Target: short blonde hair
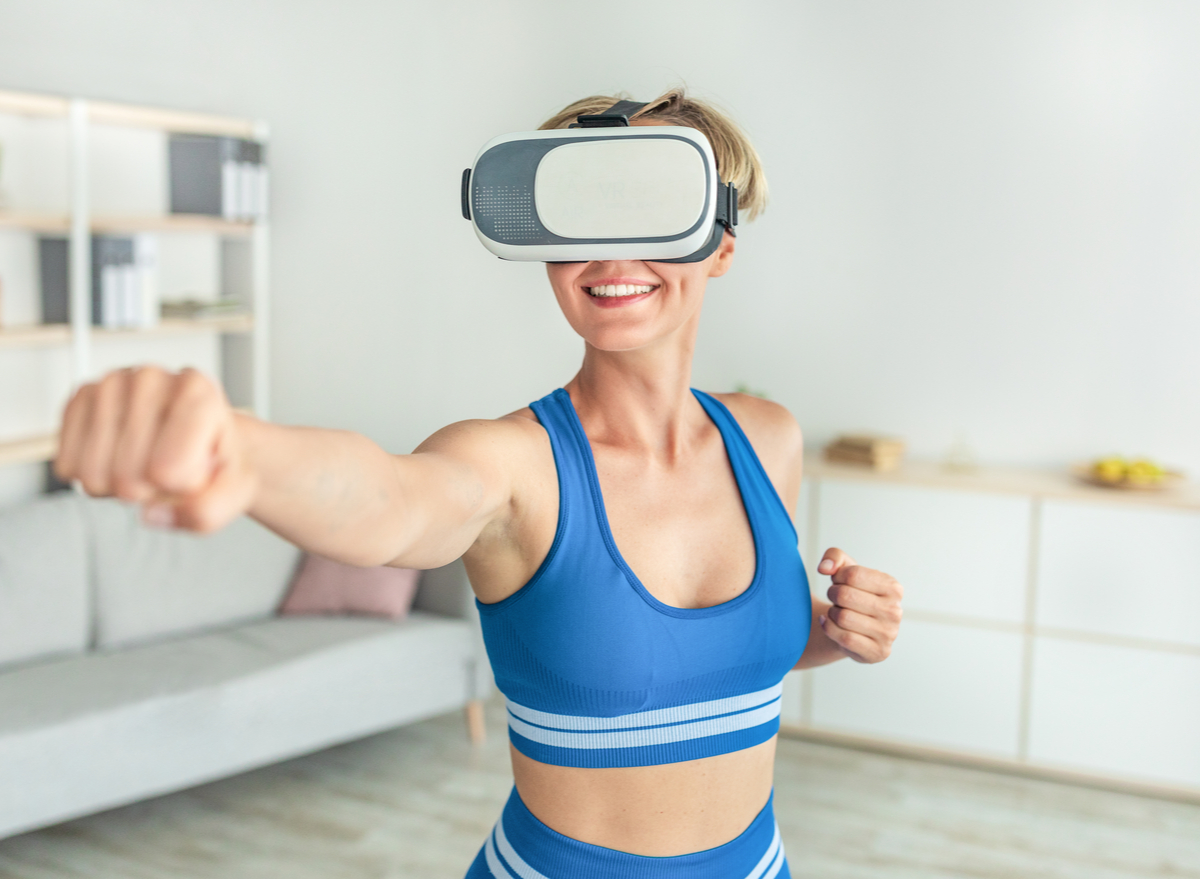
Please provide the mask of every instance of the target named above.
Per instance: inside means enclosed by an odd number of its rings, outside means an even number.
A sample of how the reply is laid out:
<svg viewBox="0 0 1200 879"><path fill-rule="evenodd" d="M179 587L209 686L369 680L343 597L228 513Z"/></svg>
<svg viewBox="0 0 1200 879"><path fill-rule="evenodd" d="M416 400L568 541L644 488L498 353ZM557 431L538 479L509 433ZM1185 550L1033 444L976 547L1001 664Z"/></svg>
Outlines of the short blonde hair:
<svg viewBox="0 0 1200 879"><path fill-rule="evenodd" d="M709 103L688 96L683 88L675 88L655 99L630 117L631 121L638 120L653 121L660 124L692 127L704 133L713 148L718 174L723 181L734 185L738 191L739 215L751 221L766 208L768 197L767 184L759 155L743 130L728 116ZM577 116L600 114L620 100L629 100L624 94L609 96L597 95L584 98L569 105L539 126L540 130L566 128L577 121Z"/></svg>

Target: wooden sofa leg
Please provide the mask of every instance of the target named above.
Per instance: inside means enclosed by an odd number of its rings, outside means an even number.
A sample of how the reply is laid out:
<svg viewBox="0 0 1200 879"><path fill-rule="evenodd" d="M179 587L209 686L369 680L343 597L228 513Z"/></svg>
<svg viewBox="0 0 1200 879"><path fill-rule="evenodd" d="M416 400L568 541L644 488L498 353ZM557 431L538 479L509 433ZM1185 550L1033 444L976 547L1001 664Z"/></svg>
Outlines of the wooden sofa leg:
<svg viewBox="0 0 1200 879"><path fill-rule="evenodd" d="M486 730L483 700L476 699L466 702L465 713L468 735L471 743L476 746L482 746L486 740Z"/></svg>

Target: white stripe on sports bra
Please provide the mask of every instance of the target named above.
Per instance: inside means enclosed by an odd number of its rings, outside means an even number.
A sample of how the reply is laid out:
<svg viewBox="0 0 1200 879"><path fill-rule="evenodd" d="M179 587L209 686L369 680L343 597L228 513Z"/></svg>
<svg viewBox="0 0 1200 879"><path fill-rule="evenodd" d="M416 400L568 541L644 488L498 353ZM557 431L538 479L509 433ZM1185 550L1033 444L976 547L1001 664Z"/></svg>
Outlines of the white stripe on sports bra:
<svg viewBox="0 0 1200 879"><path fill-rule="evenodd" d="M509 727L519 735L539 743L561 748L582 749L607 749L658 745L734 732L758 726L780 717L781 700L777 698L771 702L752 710L709 719L667 726L647 727L609 732L568 732L533 726L510 714Z"/></svg>

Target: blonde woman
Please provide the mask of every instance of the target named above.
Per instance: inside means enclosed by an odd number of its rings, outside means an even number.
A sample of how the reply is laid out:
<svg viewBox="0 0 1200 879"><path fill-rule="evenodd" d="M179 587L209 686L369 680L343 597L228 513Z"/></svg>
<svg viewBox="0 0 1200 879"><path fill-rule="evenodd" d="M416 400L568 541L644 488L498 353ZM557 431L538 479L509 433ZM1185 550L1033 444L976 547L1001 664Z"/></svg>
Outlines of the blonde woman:
<svg viewBox="0 0 1200 879"><path fill-rule="evenodd" d="M818 569L831 578L827 602L810 596L791 517L801 485L802 441L799 426L782 406L741 394L705 394L689 388L692 361L706 285L732 268L736 240L728 227L711 255L696 262L604 261L547 264L551 288L568 322L584 341L583 366L563 388L504 418L456 423L437 432L410 455L390 455L365 438L344 432L276 426L231 410L219 388L195 371L172 374L152 368L119 371L79 390L66 409L57 472L95 494L141 503L148 522L207 533L245 512L306 550L352 564L431 568L464 557L498 686L507 698L515 789L467 876L518 879L573 877L768 879L790 875L772 808L772 782L781 680L786 672L850 657L867 664L887 658L899 627L901 589L891 576L858 565L839 548L826 551ZM701 130L713 146L718 174L740 192L742 216L751 219L766 205L766 185L757 154L741 130L716 109L677 90L643 106L630 119L632 125L681 125ZM602 113L620 99L604 96L576 101L542 127L565 128L579 116Z"/></svg>

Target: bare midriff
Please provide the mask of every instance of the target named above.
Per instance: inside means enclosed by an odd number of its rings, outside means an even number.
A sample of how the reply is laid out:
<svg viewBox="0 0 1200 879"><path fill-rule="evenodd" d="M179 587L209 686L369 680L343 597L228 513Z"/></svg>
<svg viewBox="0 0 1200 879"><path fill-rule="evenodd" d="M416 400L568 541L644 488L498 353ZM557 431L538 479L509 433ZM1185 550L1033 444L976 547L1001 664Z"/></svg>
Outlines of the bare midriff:
<svg viewBox="0 0 1200 879"><path fill-rule="evenodd" d="M749 749L691 761L643 767L601 768L562 767L540 763L511 748L516 787L524 804L543 824L572 839L633 854L660 857L676 856L709 849L733 840L744 831L767 803L772 785L775 738Z"/></svg>

